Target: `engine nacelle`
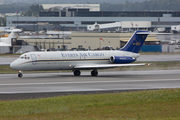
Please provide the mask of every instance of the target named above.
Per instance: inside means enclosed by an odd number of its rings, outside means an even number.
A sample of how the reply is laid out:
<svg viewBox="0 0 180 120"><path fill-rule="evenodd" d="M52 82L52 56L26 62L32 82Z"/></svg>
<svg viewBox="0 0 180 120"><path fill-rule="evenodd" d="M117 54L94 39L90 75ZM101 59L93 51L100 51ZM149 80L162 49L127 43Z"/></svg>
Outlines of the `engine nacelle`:
<svg viewBox="0 0 180 120"><path fill-rule="evenodd" d="M131 57L121 56L111 56L110 58L110 62L113 63L130 63L134 61L136 61L136 59Z"/></svg>

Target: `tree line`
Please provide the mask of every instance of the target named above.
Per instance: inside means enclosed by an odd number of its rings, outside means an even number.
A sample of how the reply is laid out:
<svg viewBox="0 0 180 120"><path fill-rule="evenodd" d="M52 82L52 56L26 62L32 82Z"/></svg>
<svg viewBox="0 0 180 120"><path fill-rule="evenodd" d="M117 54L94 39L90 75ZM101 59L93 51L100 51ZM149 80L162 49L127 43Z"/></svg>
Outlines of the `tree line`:
<svg viewBox="0 0 180 120"><path fill-rule="evenodd" d="M22 11L26 11L29 10L29 6L31 5L27 4L21 4L23 3L19 4L18 3L14 4L4 4L0 5L0 13L4 14L5 13L13 13L17 12L18 13Z"/></svg>
<svg viewBox="0 0 180 120"><path fill-rule="evenodd" d="M29 10L21 13L21 16L38 16L38 15L40 11L44 11L44 9L42 5L40 5L36 4L38 5L31 5L29 8Z"/></svg>
<svg viewBox="0 0 180 120"><path fill-rule="evenodd" d="M180 0L148 0L150 1L138 2L128 2L128 1L124 3L119 4L115 4L105 3L101 4L101 11L137 11L154 10L166 10L179 11L180 9Z"/></svg>
<svg viewBox="0 0 180 120"><path fill-rule="evenodd" d="M0 13L3 13L1 14L6 13L16 13L17 12L18 13L23 12L24 15L30 15L31 16L38 13L39 12L44 10L42 5L37 4L35 5L28 4L24 4L20 3L22 4L8 4L0 5Z"/></svg>

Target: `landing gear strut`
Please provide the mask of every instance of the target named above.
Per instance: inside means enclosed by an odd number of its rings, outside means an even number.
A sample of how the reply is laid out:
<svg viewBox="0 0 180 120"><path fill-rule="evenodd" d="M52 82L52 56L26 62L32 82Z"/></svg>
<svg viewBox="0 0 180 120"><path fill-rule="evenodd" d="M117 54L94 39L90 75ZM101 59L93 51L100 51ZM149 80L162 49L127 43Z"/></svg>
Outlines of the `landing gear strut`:
<svg viewBox="0 0 180 120"><path fill-rule="evenodd" d="M23 75L23 72L22 71L18 71L18 76L20 79Z"/></svg>
<svg viewBox="0 0 180 120"><path fill-rule="evenodd" d="M81 73L80 70L74 70L74 76L80 76Z"/></svg>
<svg viewBox="0 0 180 120"><path fill-rule="evenodd" d="M98 73L97 69L93 69L95 70L91 71L91 75L93 76L97 76L98 74Z"/></svg>

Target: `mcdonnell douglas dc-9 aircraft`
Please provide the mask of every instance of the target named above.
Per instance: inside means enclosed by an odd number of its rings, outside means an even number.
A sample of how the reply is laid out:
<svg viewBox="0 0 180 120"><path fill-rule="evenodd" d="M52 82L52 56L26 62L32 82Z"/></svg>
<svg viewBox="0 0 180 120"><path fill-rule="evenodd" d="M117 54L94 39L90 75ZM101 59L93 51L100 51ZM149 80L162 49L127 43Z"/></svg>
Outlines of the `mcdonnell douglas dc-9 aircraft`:
<svg viewBox="0 0 180 120"><path fill-rule="evenodd" d="M99 74L98 73L97 69L102 69L113 68L123 66L132 66L145 65L145 63L137 64L127 64L135 61L140 55L138 53L142 46L147 36L151 32L147 31L141 31L137 30L133 35L128 42L122 49L109 51L68 51L42 52L30 52L22 54L20 57L10 64L10 67L15 70L18 70L18 77L22 77L23 76L22 71L29 71L60 70L73 70L75 76L80 76L81 73L80 70L92 70L91 73L92 76L96 76Z"/></svg>

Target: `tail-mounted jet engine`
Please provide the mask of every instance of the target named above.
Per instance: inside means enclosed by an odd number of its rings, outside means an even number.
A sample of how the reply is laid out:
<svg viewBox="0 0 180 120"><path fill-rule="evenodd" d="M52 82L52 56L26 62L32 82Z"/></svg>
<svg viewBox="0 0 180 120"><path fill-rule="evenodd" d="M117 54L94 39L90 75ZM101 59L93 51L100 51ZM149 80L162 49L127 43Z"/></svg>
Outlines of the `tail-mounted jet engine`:
<svg viewBox="0 0 180 120"><path fill-rule="evenodd" d="M110 62L113 63L130 63L136 61L136 59L131 57L121 56L111 56L110 58Z"/></svg>

